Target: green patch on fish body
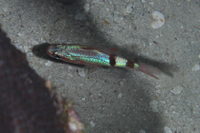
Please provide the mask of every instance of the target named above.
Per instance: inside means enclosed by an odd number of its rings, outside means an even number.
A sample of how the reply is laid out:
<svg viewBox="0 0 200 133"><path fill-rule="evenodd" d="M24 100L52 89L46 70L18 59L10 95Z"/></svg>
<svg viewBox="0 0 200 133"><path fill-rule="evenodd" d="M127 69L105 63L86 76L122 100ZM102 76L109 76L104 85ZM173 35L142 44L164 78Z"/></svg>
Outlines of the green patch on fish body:
<svg viewBox="0 0 200 133"><path fill-rule="evenodd" d="M91 49L86 46L78 45L60 45L54 46L56 45L49 47L47 53L49 50L49 55L54 55L51 57L56 57L57 55L61 56L60 60L67 61L65 62L70 62L78 64L95 65L111 66L110 65L109 55L105 53L99 51L95 49Z"/></svg>

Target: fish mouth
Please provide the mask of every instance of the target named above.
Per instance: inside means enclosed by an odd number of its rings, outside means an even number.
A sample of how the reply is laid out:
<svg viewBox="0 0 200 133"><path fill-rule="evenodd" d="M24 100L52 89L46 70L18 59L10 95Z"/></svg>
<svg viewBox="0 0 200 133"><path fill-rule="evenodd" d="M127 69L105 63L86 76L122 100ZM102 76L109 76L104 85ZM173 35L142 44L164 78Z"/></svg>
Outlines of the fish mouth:
<svg viewBox="0 0 200 133"><path fill-rule="evenodd" d="M47 49L47 53L51 56L53 56L53 52L54 54L57 50L58 52L58 49L56 45L51 45L53 46L49 46Z"/></svg>

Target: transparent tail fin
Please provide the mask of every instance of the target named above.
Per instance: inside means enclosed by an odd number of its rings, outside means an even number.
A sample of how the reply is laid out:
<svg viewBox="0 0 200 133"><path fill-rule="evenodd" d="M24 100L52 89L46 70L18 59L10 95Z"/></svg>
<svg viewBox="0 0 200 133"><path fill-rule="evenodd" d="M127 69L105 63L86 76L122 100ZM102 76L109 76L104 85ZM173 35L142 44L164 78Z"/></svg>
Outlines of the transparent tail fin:
<svg viewBox="0 0 200 133"><path fill-rule="evenodd" d="M160 75L161 71L159 69L152 66L147 65L143 64L137 64L140 66L136 69L142 72L155 78L156 79L160 79L155 75Z"/></svg>

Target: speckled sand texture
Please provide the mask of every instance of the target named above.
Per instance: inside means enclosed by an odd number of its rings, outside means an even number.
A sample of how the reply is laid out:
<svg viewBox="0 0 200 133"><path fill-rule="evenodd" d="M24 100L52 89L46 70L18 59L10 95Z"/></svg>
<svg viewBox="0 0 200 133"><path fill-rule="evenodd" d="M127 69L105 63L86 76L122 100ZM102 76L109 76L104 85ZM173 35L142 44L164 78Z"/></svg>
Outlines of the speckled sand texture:
<svg viewBox="0 0 200 133"><path fill-rule="evenodd" d="M57 90L60 95L74 100L74 107L87 127L87 133L200 133L200 80L200 12L200 2L197 0L150 0L87 0L69 5L65 5L53 0L0 0L0 23L2 27L7 33L15 46L26 54L30 65L43 78L50 81ZM164 74L157 80L140 72L131 70L111 68L92 68L57 62L37 57L32 53L32 47L43 43L56 44L60 44L64 43L83 44L91 46L106 48L114 47L119 49L121 55L132 60L138 55L143 62L151 62L150 58L159 62L165 62L180 68L179 69L169 68L166 70L165 65L157 64L163 71L175 70L173 78ZM165 22L163 26L157 29L151 28L152 16L153 11L159 11L165 16Z"/></svg>

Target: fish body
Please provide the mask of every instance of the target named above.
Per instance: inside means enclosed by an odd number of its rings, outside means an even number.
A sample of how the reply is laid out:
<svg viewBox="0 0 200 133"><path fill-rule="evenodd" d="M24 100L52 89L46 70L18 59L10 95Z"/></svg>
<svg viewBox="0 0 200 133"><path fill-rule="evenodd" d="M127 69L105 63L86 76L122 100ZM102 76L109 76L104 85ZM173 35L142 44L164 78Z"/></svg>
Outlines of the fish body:
<svg viewBox="0 0 200 133"><path fill-rule="evenodd" d="M133 62L121 57L111 53L100 50L98 48L94 48L82 45L78 45L74 44L75 45L53 45L48 47L47 52L49 55L57 59L72 63L85 65L96 66L100 66L98 65L105 66L124 67L128 67L132 68L137 67L137 64Z"/></svg>
<svg viewBox="0 0 200 133"><path fill-rule="evenodd" d="M67 62L71 63L78 64L93 66L105 66L112 67L110 66L116 67L131 68L135 68L157 79L157 77L152 73L158 72L158 69L155 68L147 65L135 63L135 62L128 60L115 54L110 50L100 50L100 49L87 46L83 45L75 44L70 44L66 45L52 45L47 48L47 52L51 57Z"/></svg>

